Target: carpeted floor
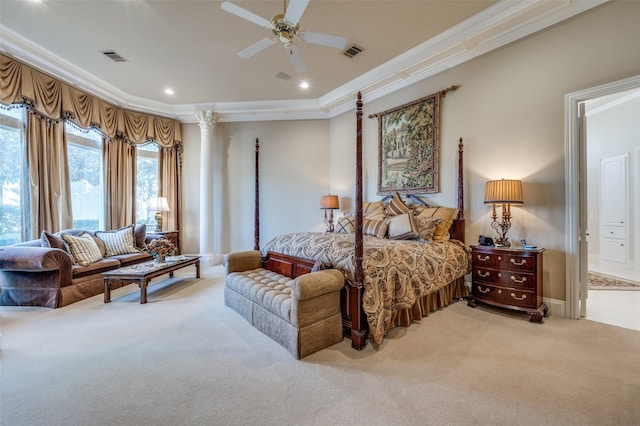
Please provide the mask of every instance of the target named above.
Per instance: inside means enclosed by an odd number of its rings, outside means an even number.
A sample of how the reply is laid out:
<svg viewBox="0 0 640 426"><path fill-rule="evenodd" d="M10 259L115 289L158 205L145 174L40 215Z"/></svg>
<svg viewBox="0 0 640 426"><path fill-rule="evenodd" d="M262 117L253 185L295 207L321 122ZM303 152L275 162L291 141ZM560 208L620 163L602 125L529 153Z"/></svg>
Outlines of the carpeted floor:
<svg viewBox="0 0 640 426"><path fill-rule="evenodd" d="M589 283L589 290L640 290L640 282L621 278L604 274L588 271Z"/></svg>
<svg viewBox="0 0 640 426"><path fill-rule="evenodd" d="M529 323L526 317L484 307L470 308L460 301L408 328L395 328L378 351L369 345L362 351L352 350L348 339L297 362L285 349L249 325L242 317L224 305L222 268L203 268L203 279L195 280L191 270L170 280L151 282L148 305L140 305L138 288L130 286L113 291L111 304L103 304L101 295L60 309L0 307L2 331L0 402L0 425L40 425L388 425L634 425L640 420L640 332L584 320L572 320L551 316L541 325Z"/></svg>

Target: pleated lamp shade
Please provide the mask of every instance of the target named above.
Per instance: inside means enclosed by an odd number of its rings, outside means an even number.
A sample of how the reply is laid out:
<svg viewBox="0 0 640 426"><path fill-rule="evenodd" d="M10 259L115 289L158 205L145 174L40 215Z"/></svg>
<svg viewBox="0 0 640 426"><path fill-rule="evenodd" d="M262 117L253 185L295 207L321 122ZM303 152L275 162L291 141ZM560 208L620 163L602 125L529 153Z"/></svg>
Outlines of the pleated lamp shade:
<svg viewBox="0 0 640 426"><path fill-rule="evenodd" d="M486 182L484 204L523 204L522 185L521 180L512 180L502 179L500 180L494 180Z"/></svg>

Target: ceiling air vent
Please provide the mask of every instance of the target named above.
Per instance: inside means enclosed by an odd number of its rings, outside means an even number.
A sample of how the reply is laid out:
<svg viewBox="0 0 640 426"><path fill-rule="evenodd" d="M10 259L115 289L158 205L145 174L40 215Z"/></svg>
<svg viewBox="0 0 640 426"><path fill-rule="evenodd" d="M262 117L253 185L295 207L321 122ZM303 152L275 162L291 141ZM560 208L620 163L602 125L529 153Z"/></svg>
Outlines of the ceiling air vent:
<svg viewBox="0 0 640 426"><path fill-rule="evenodd" d="M281 71L279 71L275 76L275 77L285 81L291 80L292 76L285 73Z"/></svg>
<svg viewBox="0 0 640 426"><path fill-rule="evenodd" d="M364 49L354 44L350 47L341 53L345 56L352 58L362 52Z"/></svg>
<svg viewBox="0 0 640 426"><path fill-rule="evenodd" d="M123 57L113 50L105 50L100 52L115 62L127 62L127 60Z"/></svg>

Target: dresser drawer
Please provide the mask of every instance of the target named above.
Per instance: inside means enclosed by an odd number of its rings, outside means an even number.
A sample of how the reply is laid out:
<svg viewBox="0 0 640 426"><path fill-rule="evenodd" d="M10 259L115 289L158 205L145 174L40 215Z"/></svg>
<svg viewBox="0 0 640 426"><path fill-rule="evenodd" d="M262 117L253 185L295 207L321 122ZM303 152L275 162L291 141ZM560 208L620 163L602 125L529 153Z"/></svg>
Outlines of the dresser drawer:
<svg viewBox="0 0 640 426"><path fill-rule="evenodd" d="M527 308L538 308L538 301L535 292L531 291L503 288L494 286L483 283L478 283L474 282L472 291L476 298L481 301L490 302L496 302L501 305L506 305Z"/></svg>
<svg viewBox="0 0 640 426"><path fill-rule="evenodd" d="M516 254L490 253L478 252L474 251L472 257L472 265L506 270L525 271L535 271L535 256L519 256Z"/></svg>
<svg viewBox="0 0 640 426"><path fill-rule="evenodd" d="M472 276L473 280L483 281L488 284L496 284L505 287L509 287L519 289L523 289L534 290L536 287L536 276L532 273L513 272L504 270L496 270L478 267L473 267L472 272Z"/></svg>

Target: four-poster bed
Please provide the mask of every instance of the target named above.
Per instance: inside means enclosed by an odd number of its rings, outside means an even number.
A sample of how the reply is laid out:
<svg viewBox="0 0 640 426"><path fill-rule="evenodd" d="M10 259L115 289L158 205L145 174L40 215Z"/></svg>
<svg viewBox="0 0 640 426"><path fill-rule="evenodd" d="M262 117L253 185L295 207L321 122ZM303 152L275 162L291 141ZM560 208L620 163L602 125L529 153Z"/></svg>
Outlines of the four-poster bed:
<svg viewBox="0 0 640 426"><path fill-rule="evenodd" d="M458 207L443 210L452 211L455 216L443 222L442 217L434 221L434 226L442 224L447 235L437 241L412 239L408 240L397 240L373 236L367 228L372 221L365 217L363 210L362 177L362 100L359 92L356 107L356 143L355 226L354 233L316 233L306 232L282 235L273 239L262 248L266 268L294 278L299 275L309 272L320 262L327 267L339 269L345 275L345 285L341 294L341 306L344 334L351 339L353 348L362 349L369 338L377 348L391 328L397 325L407 326L427 315L432 311L446 306L455 298L460 298L466 295L463 277L470 271L469 249L464 245L463 181L462 138L458 146ZM396 193L402 207L409 209L405 214L417 217L436 213L440 207L432 206L415 196L409 196L415 204L407 206ZM259 249L258 162L259 143L256 139L255 249Z"/></svg>

